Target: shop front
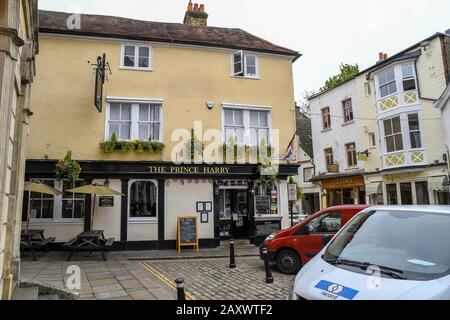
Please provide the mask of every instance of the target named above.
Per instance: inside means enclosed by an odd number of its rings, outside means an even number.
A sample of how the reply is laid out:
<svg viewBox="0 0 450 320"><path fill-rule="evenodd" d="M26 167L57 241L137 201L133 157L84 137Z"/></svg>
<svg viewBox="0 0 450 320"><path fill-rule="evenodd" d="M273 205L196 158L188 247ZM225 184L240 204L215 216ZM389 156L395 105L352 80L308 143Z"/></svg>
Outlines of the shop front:
<svg viewBox="0 0 450 320"><path fill-rule="evenodd" d="M351 205L366 204L366 192L364 178L362 175L346 174L336 174L334 175L317 176L313 178L313 181L319 183L321 187L322 207L324 208L341 205Z"/></svg>
<svg viewBox="0 0 450 320"><path fill-rule="evenodd" d="M69 240L84 230L104 230L106 237L114 237L116 241L115 249L175 249L177 236L177 217L186 216L197 217L200 248L219 246L221 240L236 238L249 239L251 243L258 244L268 235L275 231L289 226L287 191L287 177L297 173L297 165L280 165L277 179L272 182L260 181L257 165L244 164L222 165L187 164L181 165L165 162L93 161L78 161L82 168L80 179L74 182L54 180L55 161L47 160L28 160L26 170L26 180L37 179L62 191L62 196L48 197L39 194L29 193L25 194L23 219L26 220L28 207L32 202L30 225L34 228L45 229L46 235L56 237L59 244ZM91 219L92 197L65 192L73 187L92 183L106 185L110 188L121 192L123 196L97 197L94 205L95 219Z"/></svg>
<svg viewBox="0 0 450 320"><path fill-rule="evenodd" d="M365 178L366 182L367 197L368 203L378 205L448 205L450 197L449 193L448 178L444 165L436 166L430 166L426 168L419 168L407 170L398 170L394 172L386 172L379 174L367 174Z"/></svg>

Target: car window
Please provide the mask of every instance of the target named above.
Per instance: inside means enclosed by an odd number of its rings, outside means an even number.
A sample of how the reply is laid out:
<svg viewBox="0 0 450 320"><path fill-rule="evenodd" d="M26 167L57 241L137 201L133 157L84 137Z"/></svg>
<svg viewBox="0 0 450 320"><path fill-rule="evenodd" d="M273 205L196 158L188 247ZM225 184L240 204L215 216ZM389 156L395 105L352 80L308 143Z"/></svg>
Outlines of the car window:
<svg viewBox="0 0 450 320"><path fill-rule="evenodd" d="M322 215L314 219L308 223L308 227L310 234L325 233L330 233L337 232L341 228L342 222L342 211L333 211Z"/></svg>

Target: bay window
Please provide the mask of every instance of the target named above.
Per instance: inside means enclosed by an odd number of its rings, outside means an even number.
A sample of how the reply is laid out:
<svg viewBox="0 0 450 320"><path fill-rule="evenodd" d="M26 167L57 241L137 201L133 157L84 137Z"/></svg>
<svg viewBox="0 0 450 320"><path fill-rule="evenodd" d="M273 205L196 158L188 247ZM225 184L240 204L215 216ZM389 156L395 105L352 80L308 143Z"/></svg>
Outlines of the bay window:
<svg viewBox="0 0 450 320"><path fill-rule="evenodd" d="M392 68L380 73L378 76L380 95L382 97L384 97L393 94L397 92L397 88L395 76L395 72L394 68Z"/></svg>
<svg viewBox="0 0 450 320"><path fill-rule="evenodd" d="M107 114L107 131L106 135L110 140L114 132L118 140L123 140L162 141L162 103L134 103L130 101L125 103L121 102L112 102L108 103Z"/></svg>
<svg viewBox="0 0 450 320"><path fill-rule="evenodd" d="M403 142L400 116L392 118L383 121L384 125L384 129L386 148L387 153L392 152L400 151L404 149Z"/></svg>
<svg viewBox="0 0 450 320"><path fill-rule="evenodd" d="M402 78L403 90L406 91L411 90L415 90L416 88L416 81L412 64L405 64L407 65L402 65Z"/></svg>
<svg viewBox="0 0 450 320"><path fill-rule="evenodd" d="M251 146L257 146L264 143L268 146L271 142L270 133L270 111L266 110L252 109L245 109L228 107L223 109L224 125L223 131L224 133L224 143L241 144L247 144Z"/></svg>

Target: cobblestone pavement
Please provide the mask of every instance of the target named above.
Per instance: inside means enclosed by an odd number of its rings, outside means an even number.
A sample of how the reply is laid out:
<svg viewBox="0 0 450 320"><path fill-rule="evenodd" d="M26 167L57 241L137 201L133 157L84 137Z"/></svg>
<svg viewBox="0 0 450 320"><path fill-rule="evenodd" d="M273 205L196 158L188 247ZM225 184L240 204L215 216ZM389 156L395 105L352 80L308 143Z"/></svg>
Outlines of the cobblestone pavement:
<svg viewBox="0 0 450 320"><path fill-rule="evenodd" d="M229 259L225 258L199 259L146 261L145 263L154 269L164 277L168 279L174 279L180 277L185 279L186 287L186 291L194 296L197 300L250 300L254 299L259 300L285 300L294 276L280 274L276 270L272 270L274 280L274 284L265 284L265 272L264 265L258 257L241 257L236 259L237 269L228 269Z"/></svg>
<svg viewBox="0 0 450 320"><path fill-rule="evenodd" d="M124 259L116 260L102 261L94 260L66 262L63 260L47 260L45 261L22 261L21 272L21 277L23 281L40 282L51 286L68 290L66 279L71 275L66 273L68 266L76 266L80 267L80 271L81 288L78 290L70 290L68 291L79 293L79 300L171 300L176 299L176 292L151 274L140 265L138 261L129 261Z"/></svg>

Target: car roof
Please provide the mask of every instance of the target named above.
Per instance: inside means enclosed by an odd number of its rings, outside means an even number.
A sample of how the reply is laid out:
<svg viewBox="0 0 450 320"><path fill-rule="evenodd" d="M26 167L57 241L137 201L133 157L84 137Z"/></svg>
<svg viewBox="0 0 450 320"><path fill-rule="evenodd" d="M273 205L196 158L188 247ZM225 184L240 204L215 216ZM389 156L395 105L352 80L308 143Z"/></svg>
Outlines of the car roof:
<svg viewBox="0 0 450 320"><path fill-rule="evenodd" d="M371 206L369 205L338 205L340 206L335 206L326 208L321 211L338 210L362 210L367 208Z"/></svg>
<svg viewBox="0 0 450 320"><path fill-rule="evenodd" d="M378 206L370 207L370 210L378 210L399 211L407 211L420 212L435 213L439 213L450 214L450 205L400 205L394 206L390 205L392 206Z"/></svg>

